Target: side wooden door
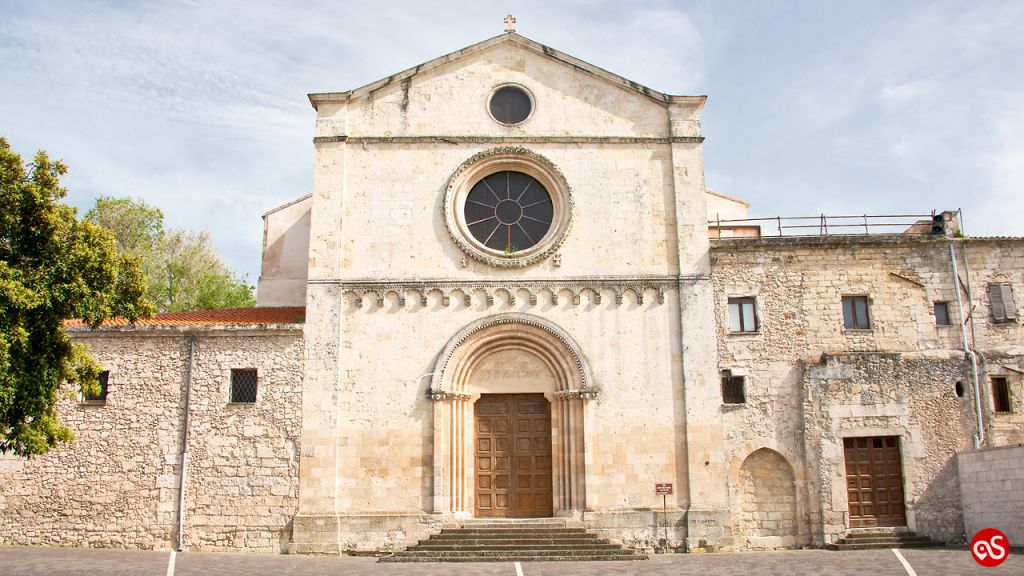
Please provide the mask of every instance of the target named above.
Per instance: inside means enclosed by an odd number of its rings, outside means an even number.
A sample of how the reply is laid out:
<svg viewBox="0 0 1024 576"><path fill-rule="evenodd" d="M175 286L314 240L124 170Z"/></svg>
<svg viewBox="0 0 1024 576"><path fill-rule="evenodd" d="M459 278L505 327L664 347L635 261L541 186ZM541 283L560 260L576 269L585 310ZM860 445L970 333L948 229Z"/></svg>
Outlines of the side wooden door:
<svg viewBox="0 0 1024 576"><path fill-rule="evenodd" d="M906 526L906 520L899 436L844 438L844 447L850 522L850 528L885 526Z"/></svg>

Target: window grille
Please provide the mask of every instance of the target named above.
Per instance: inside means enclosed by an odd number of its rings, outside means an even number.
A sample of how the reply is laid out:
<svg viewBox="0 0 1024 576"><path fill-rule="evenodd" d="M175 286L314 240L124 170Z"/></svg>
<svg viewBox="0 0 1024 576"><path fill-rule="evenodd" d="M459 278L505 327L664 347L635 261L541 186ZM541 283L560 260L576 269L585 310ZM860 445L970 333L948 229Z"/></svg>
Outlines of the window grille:
<svg viewBox="0 0 1024 576"><path fill-rule="evenodd" d="M731 332L755 332L759 329L756 315L755 298L751 297L744 297L740 298L728 298L729 323Z"/></svg>
<svg viewBox="0 0 1024 576"><path fill-rule="evenodd" d="M936 302L934 305L935 325L951 325L949 314L948 302Z"/></svg>
<svg viewBox="0 0 1024 576"><path fill-rule="evenodd" d="M103 371L99 373L98 380L99 389L98 393L94 394L87 392L83 393L82 400L89 403L105 403L107 397L108 391L109 371Z"/></svg>
<svg viewBox="0 0 1024 576"><path fill-rule="evenodd" d="M1011 407L1008 380L1004 377L992 377L991 382L993 401L993 412L1011 412Z"/></svg>
<svg viewBox="0 0 1024 576"><path fill-rule="evenodd" d="M988 285L988 291L992 316L995 322L1008 322L1016 319L1016 313L1011 284L1005 283L996 283Z"/></svg>
<svg viewBox="0 0 1024 576"><path fill-rule="evenodd" d="M726 370L722 372L722 389L723 403L728 404L745 404L745 378L742 376L733 376L730 370Z"/></svg>
<svg viewBox="0 0 1024 576"><path fill-rule="evenodd" d="M844 328L849 329L870 329L870 322L868 312L868 298L865 296L847 296L842 298L842 303L844 324Z"/></svg>
<svg viewBox="0 0 1024 576"><path fill-rule="evenodd" d="M257 369L231 369L231 392L230 401L233 403L255 403L257 394Z"/></svg>

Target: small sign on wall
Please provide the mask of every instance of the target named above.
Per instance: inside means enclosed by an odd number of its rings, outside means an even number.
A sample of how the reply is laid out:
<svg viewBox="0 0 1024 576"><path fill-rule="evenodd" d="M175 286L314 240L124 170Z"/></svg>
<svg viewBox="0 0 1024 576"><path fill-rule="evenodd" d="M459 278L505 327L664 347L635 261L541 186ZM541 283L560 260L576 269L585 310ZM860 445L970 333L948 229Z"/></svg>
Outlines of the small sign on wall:
<svg viewBox="0 0 1024 576"><path fill-rule="evenodd" d="M658 495L669 495L673 494L673 483L656 483L655 493Z"/></svg>

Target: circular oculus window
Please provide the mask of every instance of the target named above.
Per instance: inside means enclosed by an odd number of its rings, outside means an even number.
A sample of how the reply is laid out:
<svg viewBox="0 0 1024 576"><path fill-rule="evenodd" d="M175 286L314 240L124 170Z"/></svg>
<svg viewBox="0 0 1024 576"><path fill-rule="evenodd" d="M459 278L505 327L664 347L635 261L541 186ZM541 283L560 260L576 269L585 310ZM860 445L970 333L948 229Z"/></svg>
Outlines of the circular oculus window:
<svg viewBox="0 0 1024 576"><path fill-rule="evenodd" d="M493 173L478 181L470 190L464 205L464 218L469 232L479 243L492 250L498 250L510 255L535 246L544 238L551 227L553 215L553 207L550 194L538 180L525 173L505 170Z"/></svg>
<svg viewBox="0 0 1024 576"><path fill-rule="evenodd" d="M533 110L533 101L529 93L524 89L515 85L503 85L495 90L491 95L489 103L489 110L493 118L502 124L515 125L525 121L531 114Z"/></svg>
<svg viewBox="0 0 1024 576"><path fill-rule="evenodd" d="M467 160L451 177L444 201L444 218L451 237L464 252L482 262L499 267L522 267L541 261L559 248L570 227L573 205L570 189L558 168L545 158L526 149L515 147L502 147L482 152Z"/></svg>

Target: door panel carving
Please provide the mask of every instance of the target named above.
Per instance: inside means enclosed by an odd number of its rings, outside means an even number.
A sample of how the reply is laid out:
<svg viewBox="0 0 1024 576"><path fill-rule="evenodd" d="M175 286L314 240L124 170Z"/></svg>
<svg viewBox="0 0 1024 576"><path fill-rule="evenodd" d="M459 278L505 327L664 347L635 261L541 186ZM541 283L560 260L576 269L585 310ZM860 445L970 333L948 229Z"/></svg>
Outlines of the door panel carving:
<svg viewBox="0 0 1024 576"><path fill-rule="evenodd" d="M851 438L844 439L844 448L850 519L850 527L905 526L906 522L900 449L898 436Z"/></svg>
<svg viewBox="0 0 1024 576"><path fill-rule="evenodd" d="M483 395L476 404L475 417L477 469L476 516L488 517L539 517L552 516L551 432L550 404L541 394L521 394L517 395Z"/></svg>

